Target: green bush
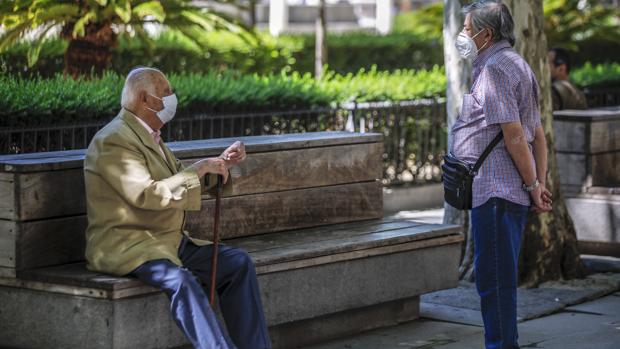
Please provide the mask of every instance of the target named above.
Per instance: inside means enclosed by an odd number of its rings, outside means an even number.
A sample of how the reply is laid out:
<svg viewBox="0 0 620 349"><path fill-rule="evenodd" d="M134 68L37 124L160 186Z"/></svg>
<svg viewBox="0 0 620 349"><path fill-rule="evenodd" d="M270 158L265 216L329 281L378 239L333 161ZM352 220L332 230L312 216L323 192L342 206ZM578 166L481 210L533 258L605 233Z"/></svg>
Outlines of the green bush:
<svg viewBox="0 0 620 349"><path fill-rule="evenodd" d="M170 81L179 99L179 114L253 112L283 110L294 110L328 106L350 101L390 101L405 100L443 95L445 88L445 75L442 68L436 67L427 71L402 70L394 73L380 72L375 68L355 74L340 75L328 72L322 80L316 81L310 74L288 73L261 75L256 74L246 75L233 71L181 74L169 74ZM74 80L58 74L51 78L21 78L15 75L4 74L0 76L0 126L29 126L91 121L107 119L118 113L123 77L115 73L108 73L100 78Z"/></svg>
<svg viewBox="0 0 620 349"><path fill-rule="evenodd" d="M120 37L118 47L114 48L111 70L123 75L137 65L155 66L169 73L203 73L230 69L248 73L268 74L283 71L298 71L304 73L314 71L314 35L292 35L275 38L267 34L258 34L257 40L245 40L233 34L224 32L215 32L204 34L201 38L201 47L174 32L164 32L149 45L125 35ZM443 50L440 40L419 37L410 33L395 33L384 36L362 32L328 35L328 64L331 70L344 74L370 68L375 65L381 70L414 69L427 69L443 62ZM58 38L44 43L40 59L32 69L27 66L27 44L19 44L0 55L0 69L6 73L16 73L38 75L50 77L64 69L63 54L67 44Z"/></svg>
<svg viewBox="0 0 620 349"><path fill-rule="evenodd" d="M410 33L394 33L383 36L362 32L350 32L350 33L327 35L328 66L331 70L344 74L370 68L376 65L378 70L417 69L428 69L434 66L443 64L443 48L441 40L434 38L421 38ZM283 38L290 41L301 41L301 50L292 52L295 63L290 67L294 70L302 72L314 72L314 62L315 38L312 34L303 36L288 36Z"/></svg>
<svg viewBox="0 0 620 349"><path fill-rule="evenodd" d="M402 12L396 15L394 25L394 32L412 34L418 37L425 38L433 38L441 41L443 36L444 5L440 1L440 3L429 4L417 10L408 12Z"/></svg>
<svg viewBox="0 0 620 349"><path fill-rule="evenodd" d="M581 87L588 87L612 85L616 86L620 85L620 63L613 63L592 65L592 64L588 62L584 66L574 69L570 73L570 78L575 84Z"/></svg>

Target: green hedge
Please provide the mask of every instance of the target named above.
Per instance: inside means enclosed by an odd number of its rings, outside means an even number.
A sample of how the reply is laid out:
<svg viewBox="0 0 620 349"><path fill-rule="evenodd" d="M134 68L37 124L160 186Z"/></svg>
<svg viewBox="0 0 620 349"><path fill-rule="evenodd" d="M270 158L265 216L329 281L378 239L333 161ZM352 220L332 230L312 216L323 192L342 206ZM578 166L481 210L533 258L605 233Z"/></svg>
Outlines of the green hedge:
<svg viewBox="0 0 620 349"><path fill-rule="evenodd" d="M570 73L571 80L577 85L583 87L612 86L616 86L620 88L620 63L602 64L593 65L587 62L584 66L572 70Z"/></svg>
<svg viewBox="0 0 620 349"><path fill-rule="evenodd" d="M265 34L259 34L256 41L245 41L234 34L218 32L208 33L203 36L201 47L179 35L171 32L164 32L149 45L126 36L120 36L118 47L114 48L111 70L123 75L133 67L140 65L155 66L167 72L186 73L204 73L209 71L230 69L248 73L269 74L284 71L314 72L314 35L291 35L275 38ZM405 33L395 33L384 36L361 32L353 33L328 35L328 63L330 69L343 74L371 68L374 64L381 70L412 69L428 69L443 63L443 49L440 40L428 39ZM13 47L0 55L0 71L7 73L15 73L39 75L50 77L64 69L63 54L67 43L57 39L44 43L39 62L32 68L27 67L26 55L28 46L24 44Z"/></svg>
<svg viewBox="0 0 620 349"><path fill-rule="evenodd" d="M391 74L373 69L352 74L342 75L327 73L324 79L317 81L308 74L297 73L273 75L247 75L229 71L218 73L169 75L171 83L179 98L179 115L198 112L213 113L251 112L302 109L332 105L353 100L368 101L405 100L443 95L445 88L445 75L442 68L435 67L427 71L402 70ZM107 119L116 114L119 108L120 95L123 83L123 77L114 73L107 73L101 78L73 80L59 75L49 78L23 78L7 74L0 75L0 126L28 126L78 122Z"/></svg>

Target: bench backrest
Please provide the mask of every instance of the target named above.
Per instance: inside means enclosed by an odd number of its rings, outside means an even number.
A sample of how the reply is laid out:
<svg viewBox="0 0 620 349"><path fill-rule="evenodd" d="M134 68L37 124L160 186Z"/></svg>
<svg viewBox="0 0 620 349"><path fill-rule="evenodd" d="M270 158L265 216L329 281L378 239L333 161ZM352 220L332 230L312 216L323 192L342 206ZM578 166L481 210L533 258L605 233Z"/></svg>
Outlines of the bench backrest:
<svg viewBox="0 0 620 349"><path fill-rule="evenodd" d="M248 154L247 160L232 172L234 187L233 193L222 201L221 235L225 238L230 238L339 223L382 218L382 187L381 183L383 144L381 134L361 134L342 132L319 132L314 133L220 139L168 143L178 159L190 163L201 158L218 155L235 140L244 140ZM61 264L83 260L84 232L87 225L82 167L85 150L0 156L0 264L0 275L11 275L11 271ZM188 214L186 228L193 236L209 239L212 233L214 199L203 197L202 211Z"/></svg>

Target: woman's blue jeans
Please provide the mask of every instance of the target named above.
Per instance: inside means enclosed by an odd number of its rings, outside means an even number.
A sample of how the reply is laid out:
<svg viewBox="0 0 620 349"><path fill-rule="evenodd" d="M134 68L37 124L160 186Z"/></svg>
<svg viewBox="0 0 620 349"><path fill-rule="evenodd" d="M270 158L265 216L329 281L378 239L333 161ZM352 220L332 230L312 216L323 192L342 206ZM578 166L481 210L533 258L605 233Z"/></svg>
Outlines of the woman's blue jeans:
<svg viewBox="0 0 620 349"><path fill-rule="evenodd" d="M529 207L517 204L498 198L492 198L483 205L472 209L472 230L474 238L474 259L476 286L481 300L481 309L485 331L485 344L487 349L512 349L519 348L518 340L516 306L518 274L518 259L522 236L528 216Z"/></svg>

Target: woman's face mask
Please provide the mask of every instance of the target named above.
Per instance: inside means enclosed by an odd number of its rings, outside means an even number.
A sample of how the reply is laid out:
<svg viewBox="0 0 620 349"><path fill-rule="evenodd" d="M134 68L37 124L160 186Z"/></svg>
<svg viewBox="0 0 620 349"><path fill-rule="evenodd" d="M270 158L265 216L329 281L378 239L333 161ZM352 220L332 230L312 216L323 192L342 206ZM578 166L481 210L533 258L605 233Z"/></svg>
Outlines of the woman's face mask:
<svg viewBox="0 0 620 349"><path fill-rule="evenodd" d="M175 94L171 94L171 95L160 98L151 94L150 95L158 99L162 100L164 107L161 111L157 111L147 107L151 111L155 112L159 119L165 124L173 119L175 115L178 102Z"/></svg>
<svg viewBox="0 0 620 349"><path fill-rule="evenodd" d="M478 49L474 40L473 39L485 30L483 29L477 33L472 37L470 37L463 31L460 32L456 40L455 45L459 53L462 58L470 60L474 60L477 56L479 51L485 47L486 43L479 49Z"/></svg>

